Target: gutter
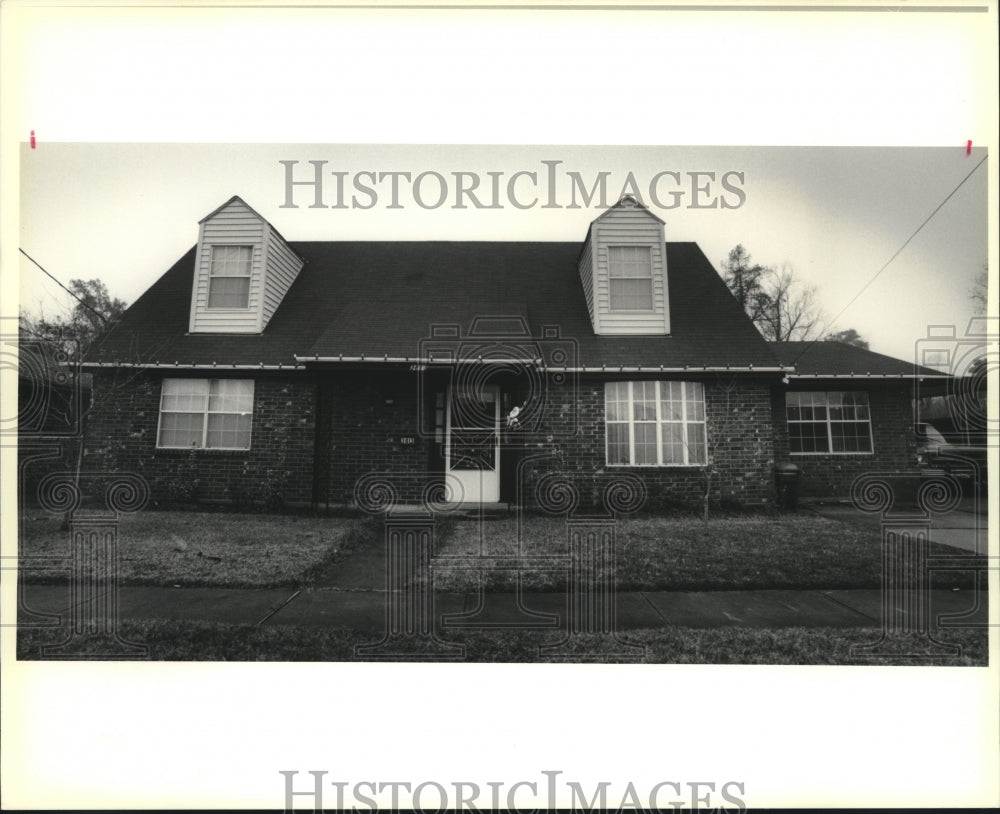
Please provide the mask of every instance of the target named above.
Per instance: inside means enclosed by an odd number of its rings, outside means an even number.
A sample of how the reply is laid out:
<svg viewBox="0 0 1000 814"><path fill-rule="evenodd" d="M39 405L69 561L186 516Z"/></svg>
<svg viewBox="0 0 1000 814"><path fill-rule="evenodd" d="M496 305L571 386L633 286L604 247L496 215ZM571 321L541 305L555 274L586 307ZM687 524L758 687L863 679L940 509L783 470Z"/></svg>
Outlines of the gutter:
<svg viewBox="0 0 1000 814"><path fill-rule="evenodd" d="M296 362L310 363L390 363L443 366L461 364L533 364L538 368L551 372L574 373L596 373L617 372L621 373L642 372L659 373L688 372L738 372L787 373L795 368L789 367L728 366L701 366L695 365L673 366L662 365L642 366L609 365L591 366L568 366L546 365L542 359L476 357L456 359L452 358L370 356L303 356L295 355Z"/></svg>
<svg viewBox="0 0 1000 814"><path fill-rule="evenodd" d="M304 369L304 365L279 363L275 365L261 363L253 364L219 364L214 362L210 364L181 363L177 362L169 363L162 362L146 363L112 362L82 362L79 367L104 368L168 369L227 370L299 370Z"/></svg>
<svg viewBox="0 0 1000 814"><path fill-rule="evenodd" d="M346 356L315 356L309 357L295 355L295 363L263 364L214 363L208 364L169 362L136 363L126 362L82 362L79 367L86 368L183 369L198 370L264 370L269 371L304 370L308 363L374 363L446 366L460 364L532 364L539 369L555 373L676 373L719 372L783 373L787 379L803 380L837 379L930 380L946 381L954 378L946 374L918 374L826 373L795 373L792 366L701 366L695 365L673 366L636 366L614 365L586 366L546 366L542 359L498 358L436 359L432 357Z"/></svg>
<svg viewBox="0 0 1000 814"><path fill-rule="evenodd" d="M922 380L940 380L944 381L954 378L946 374L912 374L908 373L888 374L852 373L845 374L789 373L787 378L794 379L891 379L901 380L905 379Z"/></svg>

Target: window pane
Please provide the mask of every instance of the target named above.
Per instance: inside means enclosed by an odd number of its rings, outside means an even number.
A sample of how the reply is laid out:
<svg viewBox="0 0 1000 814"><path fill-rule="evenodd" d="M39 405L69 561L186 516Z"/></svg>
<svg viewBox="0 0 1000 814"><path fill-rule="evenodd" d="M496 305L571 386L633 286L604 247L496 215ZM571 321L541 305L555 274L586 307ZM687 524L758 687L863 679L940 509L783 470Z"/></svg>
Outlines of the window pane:
<svg viewBox="0 0 1000 814"><path fill-rule="evenodd" d="M635 423L634 428L635 450L635 465L648 465L657 463L656 434L656 423Z"/></svg>
<svg viewBox="0 0 1000 814"><path fill-rule="evenodd" d="M704 464L707 460L707 454L705 438L705 424L689 424L687 430L688 464Z"/></svg>
<svg viewBox="0 0 1000 814"><path fill-rule="evenodd" d="M683 425L679 423L672 423L662 425L662 460L663 464L684 464L684 436Z"/></svg>
<svg viewBox="0 0 1000 814"><path fill-rule="evenodd" d="M628 382L611 382L605 384L606 412L606 418L611 421L624 420L628 420L627 404L628 400Z"/></svg>
<svg viewBox="0 0 1000 814"><path fill-rule="evenodd" d="M687 403L687 417L688 421L704 421L705 416L704 409L704 395L702 383L693 382L689 382L685 384Z"/></svg>
<svg viewBox="0 0 1000 814"><path fill-rule="evenodd" d="M214 412L252 413L253 397L253 380L229 380L211 380L210 394L208 409Z"/></svg>
<svg viewBox="0 0 1000 814"><path fill-rule="evenodd" d="M177 411L182 412L203 411L207 402L208 388L208 381L199 379L165 379L162 384L161 399L161 409L165 411Z"/></svg>
<svg viewBox="0 0 1000 814"><path fill-rule="evenodd" d="M162 413L160 421L159 447L168 447L200 448L202 443L203 422L204 418L202 414L179 413Z"/></svg>
<svg viewBox="0 0 1000 814"><path fill-rule="evenodd" d="M211 276L249 276L251 263L252 247L248 246L214 246L212 252L211 268L210 272Z"/></svg>
<svg viewBox="0 0 1000 814"><path fill-rule="evenodd" d="M823 422L802 422L788 424L790 452L828 452L827 424Z"/></svg>
<svg viewBox="0 0 1000 814"><path fill-rule="evenodd" d="M212 277L210 281L209 289L208 308L248 308L250 281L249 277Z"/></svg>
<svg viewBox="0 0 1000 814"><path fill-rule="evenodd" d="M871 442L868 422L845 422L843 423L834 423L830 426L834 452L871 452Z"/></svg>
<svg viewBox="0 0 1000 814"><path fill-rule="evenodd" d="M611 278L626 277L651 277L651 249L647 246L619 246L609 248L609 274Z"/></svg>
<svg viewBox="0 0 1000 814"><path fill-rule="evenodd" d="M633 418L638 421L656 421L656 382L634 382L633 387Z"/></svg>
<svg viewBox="0 0 1000 814"><path fill-rule="evenodd" d="M627 424L607 424L608 448L608 464L630 464L628 443L629 433Z"/></svg>
<svg viewBox="0 0 1000 814"><path fill-rule="evenodd" d="M244 449L249 448L251 419L250 415L227 415L209 415L206 445L209 448L229 448Z"/></svg>
<svg viewBox="0 0 1000 814"><path fill-rule="evenodd" d="M653 305L652 294L652 279L610 279L610 306L612 310L652 310Z"/></svg>
<svg viewBox="0 0 1000 814"><path fill-rule="evenodd" d="M607 382L605 388L607 398L622 401L628 400L628 382Z"/></svg>
<svg viewBox="0 0 1000 814"><path fill-rule="evenodd" d="M664 421L680 421L683 417L683 408L682 397L683 387L681 382L661 382L661 416Z"/></svg>

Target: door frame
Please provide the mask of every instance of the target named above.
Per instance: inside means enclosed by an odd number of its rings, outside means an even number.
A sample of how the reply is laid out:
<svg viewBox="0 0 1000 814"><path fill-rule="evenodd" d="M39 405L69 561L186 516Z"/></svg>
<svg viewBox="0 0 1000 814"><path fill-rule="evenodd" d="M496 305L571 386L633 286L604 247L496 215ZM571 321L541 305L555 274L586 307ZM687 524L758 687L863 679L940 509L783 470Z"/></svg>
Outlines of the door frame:
<svg viewBox="0 0 1000 814"><path fill-rule="evenodd" d="M446 395L444 463L446 480L456 481L462 486L464 503L498 503L500 499L501 435L500 431L501 409L501 394L499 385L484 385L481 390L493 393L494 415L494 466L492 470L452 470L451 465L452 433L452 411L454 396L454 387L449 383ZM479 482L472 489L468 488L474 480ZM472 500L469 496L470 492L475 496Z"/></svg>

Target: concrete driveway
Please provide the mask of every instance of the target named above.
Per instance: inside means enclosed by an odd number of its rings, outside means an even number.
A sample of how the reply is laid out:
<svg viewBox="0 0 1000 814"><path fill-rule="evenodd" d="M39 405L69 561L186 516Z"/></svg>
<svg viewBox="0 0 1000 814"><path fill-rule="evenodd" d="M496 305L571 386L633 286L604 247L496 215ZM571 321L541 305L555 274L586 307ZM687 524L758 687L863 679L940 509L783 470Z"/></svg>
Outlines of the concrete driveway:
<svg viewBox="0 0 1000 814"><path fill-rule="evenodd" d="M988 544L987 513L986 496L982 498L964 497L956 509L947 513L933 513L930 519L930 538L932 542L947 545L986 557ZM829 519L845 522L854 522L877 528L883 523L881 514L862 511L847 501L817 501L802 503L802 508ZM906 511L888 515L900 517L911 516Z"/></svg>

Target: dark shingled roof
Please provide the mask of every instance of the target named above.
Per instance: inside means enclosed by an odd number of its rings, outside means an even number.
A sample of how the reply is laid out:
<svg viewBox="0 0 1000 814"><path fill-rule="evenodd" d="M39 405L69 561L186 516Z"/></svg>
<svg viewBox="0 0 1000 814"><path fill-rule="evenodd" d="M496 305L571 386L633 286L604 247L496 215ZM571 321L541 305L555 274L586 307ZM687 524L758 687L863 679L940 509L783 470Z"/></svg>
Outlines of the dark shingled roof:
<svg viewBox="0 0 1000 814"><path fill-rule="evenodd" d="M577 267L580 244L559 242L386 242L290 242L307 263L261 335L188 334L195 249L189 251L128 309L120 325L90 352L89 360L179 364L294 364L296 356L417 357L434 324L457 323L467 332L476 316L525 316L533 336L539 337L544 326L559 326L561 337L576 340L578 366L777 367L772 346L761 338L696 243L666 243L671 326L671 336L596 336L592 330Z"/></svg>
<svg viewBox="0 0 1000 814"><path fill-rule="evenodd" d="M940 371L843 343L820 341L790 341L770 343L782 365L795 367L794 375L819 376L862 376L866 375L881 376L944 376Z"/></svg>

